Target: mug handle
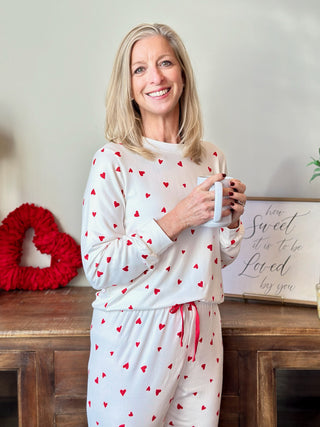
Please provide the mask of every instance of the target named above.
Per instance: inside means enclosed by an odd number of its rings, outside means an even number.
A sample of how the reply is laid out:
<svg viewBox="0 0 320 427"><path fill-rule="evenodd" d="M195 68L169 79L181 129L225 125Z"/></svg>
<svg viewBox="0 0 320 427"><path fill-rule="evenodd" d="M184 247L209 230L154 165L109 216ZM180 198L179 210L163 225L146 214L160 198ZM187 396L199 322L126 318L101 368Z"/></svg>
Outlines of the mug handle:
<svg viewBox="0 0 320 427"><path fill-rule="evenodd" d="M221 221L222 209L222 195L223 187L222 182L218 181L214 183L215 197L215 201L214 218L214 222L219 222Z"/></svg>

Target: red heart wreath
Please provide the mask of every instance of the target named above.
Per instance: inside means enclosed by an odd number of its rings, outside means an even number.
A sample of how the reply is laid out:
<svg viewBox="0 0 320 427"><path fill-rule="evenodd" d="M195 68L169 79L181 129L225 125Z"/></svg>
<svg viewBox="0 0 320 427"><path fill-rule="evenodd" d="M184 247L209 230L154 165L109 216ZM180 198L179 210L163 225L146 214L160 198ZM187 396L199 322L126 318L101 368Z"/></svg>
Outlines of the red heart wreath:
<svg viewBox="0 0 320 427"><path fill-rule="evenodd" d="M0 228L0 288L7 291L15 289L34 290L54 289L65 286L78 274L76 270L82 266L80 247L70 235L60 232L52 214L49 210L26 203L17 208L4 219ZM35 267L24 267L19 265L22 257L22 245L26 231L30 228L34 228L34 233L33 242L37 248L41 253L51 255L51 263L50 267L43 268Z"/></svg>

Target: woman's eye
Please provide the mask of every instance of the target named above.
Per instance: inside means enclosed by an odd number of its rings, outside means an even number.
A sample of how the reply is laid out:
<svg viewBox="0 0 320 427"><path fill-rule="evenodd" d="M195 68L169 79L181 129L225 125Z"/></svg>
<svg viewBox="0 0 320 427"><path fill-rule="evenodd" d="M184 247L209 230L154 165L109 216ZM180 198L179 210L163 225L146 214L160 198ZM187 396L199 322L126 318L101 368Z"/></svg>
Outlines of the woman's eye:
<svg viewBox="0 0 320 427"><path fill-rule="evenodd" d="M172 62L168 60L165 60L161 62L161 66L167 67L172 65Z"/></svg>
<svg viewBox="0 0 320 427"><path fill-rule="evenodd" d="M144 67L141 66L139 67L134 70L134 74L139 74L143 72L144 71Z"/></svg>

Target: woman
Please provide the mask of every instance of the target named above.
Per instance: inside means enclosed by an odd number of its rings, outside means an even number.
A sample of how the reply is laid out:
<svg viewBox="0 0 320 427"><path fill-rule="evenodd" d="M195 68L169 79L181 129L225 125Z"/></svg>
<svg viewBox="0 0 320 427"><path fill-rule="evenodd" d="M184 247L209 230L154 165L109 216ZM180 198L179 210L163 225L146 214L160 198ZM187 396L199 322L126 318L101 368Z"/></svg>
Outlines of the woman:
<svg viewBox="0 0 320 427"><path fill-rule="evenodd" d="M233 178L230 188L224 190L226 209L222 215L232 214L232 223L223 229L202 227L214 214L214 192L209 190L214 183L226 177L225 155L215 146L201 140L202 129L199 105L190 61L180 38L168 26L142 24L130 31L123 41L117 54L107 95L106 143L94 156L83 203L82 249L84 270L91 285L98 290L93 306L88 384L87 412L89 426L128 427L170 426L209 427L218 425L222 380L222 339L218 304L223 301L221 270L237 256L244 229L239 221L246 200L244 183ZM210 175L201 185L197 185L197 176Z"/></svg>

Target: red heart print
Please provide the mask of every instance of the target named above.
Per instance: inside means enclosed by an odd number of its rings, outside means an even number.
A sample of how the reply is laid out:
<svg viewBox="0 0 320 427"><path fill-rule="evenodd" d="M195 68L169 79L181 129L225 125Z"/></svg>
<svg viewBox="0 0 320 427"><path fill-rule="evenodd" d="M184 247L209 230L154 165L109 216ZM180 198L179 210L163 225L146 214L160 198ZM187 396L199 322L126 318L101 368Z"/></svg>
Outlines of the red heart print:
<svg viewBox="0 0 320 427"><path fill-rule="evenodd" d="M128 370L129 368L129 363L128 362L124 364L123 367L123 368Z"/></svg>
<svg viewBox="0 0 320 427"><path fill-rule="evenodd" d="M177 405L177 409L180 410L184 409L183 408L183 407L179 402Z"/></svg>
<svg viewBox="0 0 320 427"><path fill-rule="evenodd" d="M119 152L115 152L115 155L119 157L121 157L121 153Z"/></svg>
<svg viewBox="0 0 320 427"><path fill-rule="evenodd" d="M103 179L105 179L106 175L104 171L103 173L100 174L100 177Z"/></svg>
<svg viewBox="0 0 320 427"><path fill-rule="evenodd" d="M107 402L103 402L105 409L107 407L108 403Z"/></svg>
<svg viewBox="0 0 320 427"><path fill-rule="evenodd" d="M136 210L135 214L134 215L135 217L139 217L140 216L138 211Z"/></svg>
<svg viewBox="0 0 320 427"><path fill-rule="evenodd" d="M145 365L140 368L144 374L146 372L147 366Z"/></svg>
<svg viewBox="0 0 320 427"><path fill-rule="evenodd" d="M145 171L139 171L140 176L143 176L145 173Z"/></svg>
<svg viewBox="0 0 320 427"><path fill-rule="evenodd" d="M161 389L157 389L155 392L156 396L157 396L161 393Z"/></svg>
<svg viewBox="0 0 320 427"><path fill-rule="evenodd" d="M161 324L160 322L159 326L159 330L162 330L165 326L165 324Z"/></svg>
<svg viewBox="0 0 320 427"><path fill-rule="evenodd" d="M125 389L121 389L120 392L122 396L124 396L127 390Z"/></svg>
<svg viewBox="0 0 320 427"><path fill-rule="evenodd" d="M114 207L117 208L120 204L116 201L114 201Z"/></svg>
<svg viewBox="0 0 320 427"><path fill-rule="evenodd" d="M169 183L167 182L163 182L163 185L166 187L170 186L169 185Z"/></svg>

